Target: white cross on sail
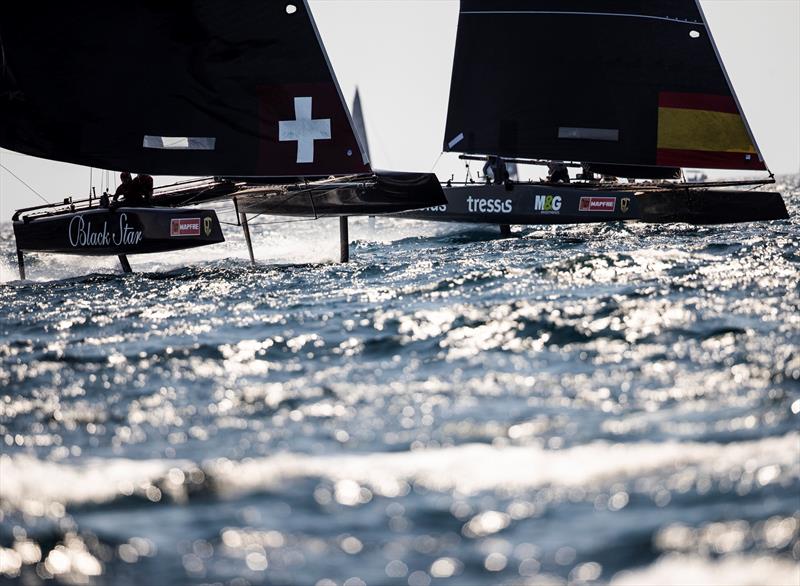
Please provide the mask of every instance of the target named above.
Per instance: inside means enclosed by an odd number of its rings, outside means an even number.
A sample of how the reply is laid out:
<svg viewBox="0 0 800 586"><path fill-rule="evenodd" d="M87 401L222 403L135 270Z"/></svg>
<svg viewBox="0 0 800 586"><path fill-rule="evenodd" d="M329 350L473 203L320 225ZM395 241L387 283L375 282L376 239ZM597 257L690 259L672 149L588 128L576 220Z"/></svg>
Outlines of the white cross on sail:
<svg viewBox="0 0 800 586"><path fill-rule="evenodd" d="M312 97L295 97L294 102L296 119L288 121L279 121L279 141L297 141L297 163L312 163L314 159L314 140L331 139L330 119L311 119L312 105Z"/></svg>

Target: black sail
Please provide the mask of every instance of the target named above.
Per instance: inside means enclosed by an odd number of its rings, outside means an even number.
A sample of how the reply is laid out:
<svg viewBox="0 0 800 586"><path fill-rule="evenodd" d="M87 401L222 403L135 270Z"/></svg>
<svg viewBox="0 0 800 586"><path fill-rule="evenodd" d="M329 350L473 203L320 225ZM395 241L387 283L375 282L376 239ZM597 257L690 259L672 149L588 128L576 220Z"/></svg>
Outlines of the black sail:
<svg viewBox="0 0 800 586"><path fill-rule="evenodd" d="M445 151L621 165L747 169L765 168L719 59L701 11L694 0L461 0L460 15L444 145Z"/></svg>
<svg viewBox="0 0 800 586"><path fill-rule="evenodd" d="M103 168L172 175L321 176L369 171L305 1L211 0L41 2L2 2L0 15L0 146L30 155Z"/></svg>

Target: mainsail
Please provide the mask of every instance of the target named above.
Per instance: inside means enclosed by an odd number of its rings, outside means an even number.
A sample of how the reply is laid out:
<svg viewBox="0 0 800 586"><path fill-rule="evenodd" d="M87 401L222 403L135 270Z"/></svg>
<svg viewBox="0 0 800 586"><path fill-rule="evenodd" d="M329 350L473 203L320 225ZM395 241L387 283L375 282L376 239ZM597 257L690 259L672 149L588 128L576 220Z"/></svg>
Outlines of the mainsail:
<svg viewBox="0 0 800 586"><path fill-rule="evenodd" d="M701 9L694 0L461 0L459 22L444 145L445 151L618 165L762 170L766 168L723 67Z"/></svg>
<svg viewBox="0 0 800 586"><path fill-rule="evenodd" d="M30 155L103 168L172 175L307 177L369 172L367 163L305 0L297 3L239 0L235 3L194 0L173 0L162 2L88 0L77 5L70 2L32 2L4 2L0 10L0 146Z"/></svg>

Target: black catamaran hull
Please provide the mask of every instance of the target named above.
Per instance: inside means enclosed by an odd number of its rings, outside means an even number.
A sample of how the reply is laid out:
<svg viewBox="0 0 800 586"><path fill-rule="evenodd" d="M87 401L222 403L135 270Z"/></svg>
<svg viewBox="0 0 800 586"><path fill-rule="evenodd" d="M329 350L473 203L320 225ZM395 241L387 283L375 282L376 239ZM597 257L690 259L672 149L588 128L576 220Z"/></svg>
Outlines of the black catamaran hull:
<svg viewBox="0 0 800 586"><path fill-rule="evenodd" d="M18 250L95 256L108 255L123 255L172 251L223 242L224 238L216 213L212 210L155 208L125 208L113 210L102 208L40 216L23 216L13 222Z"/></svg>
<svg viewBox="0 0 800 586"><path fill-rule="evenodd" d="M657 223L682 222L694 224L715 224L785 219L789 216L780 194L771 192L735 191L691 188L649 189L637 191L623 185L621 189L592 187L559 187L531 184L517 184L510 189L497 185L479 185L444 188L448 204L402 213L398 217L437 221L504 224L561 224L605 222L629 220Z"/></svg>
<svg viewBox="0 0 800 586"><path fill-rule="evenodd" d="M442 205L446 203L441 186L435 174L395 173L380 173L359 178L345 178L279 187L266 185L261 187L250 184L231 195L237 202L238 211L242 213L305 217L350 216L392 213L434 205Z"/></svg>

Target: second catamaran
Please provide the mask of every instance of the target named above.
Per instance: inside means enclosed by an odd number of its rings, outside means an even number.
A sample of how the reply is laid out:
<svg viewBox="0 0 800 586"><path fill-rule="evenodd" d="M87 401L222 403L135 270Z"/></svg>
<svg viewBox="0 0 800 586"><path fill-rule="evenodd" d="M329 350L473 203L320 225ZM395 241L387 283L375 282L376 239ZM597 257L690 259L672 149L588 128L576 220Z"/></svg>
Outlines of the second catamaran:
<svg viewBox="0 0 800 586"><path fill-rule="evenodd" d="M498 156L515 163L546 164L556 162L582 169L579 182L546 181L525 183L505 181L503 185L447 184L447 205L412 211L402 216L430 220L508 224L602 222L632 219L654 222L720 223L788 218L781 194L720 188L773 182L771 177L751 182L688 183L681 180L683 167L764 172L768 170L725 71L697 0L609 0L461 0L457 37L443 150L478 160Z"/></svg>

